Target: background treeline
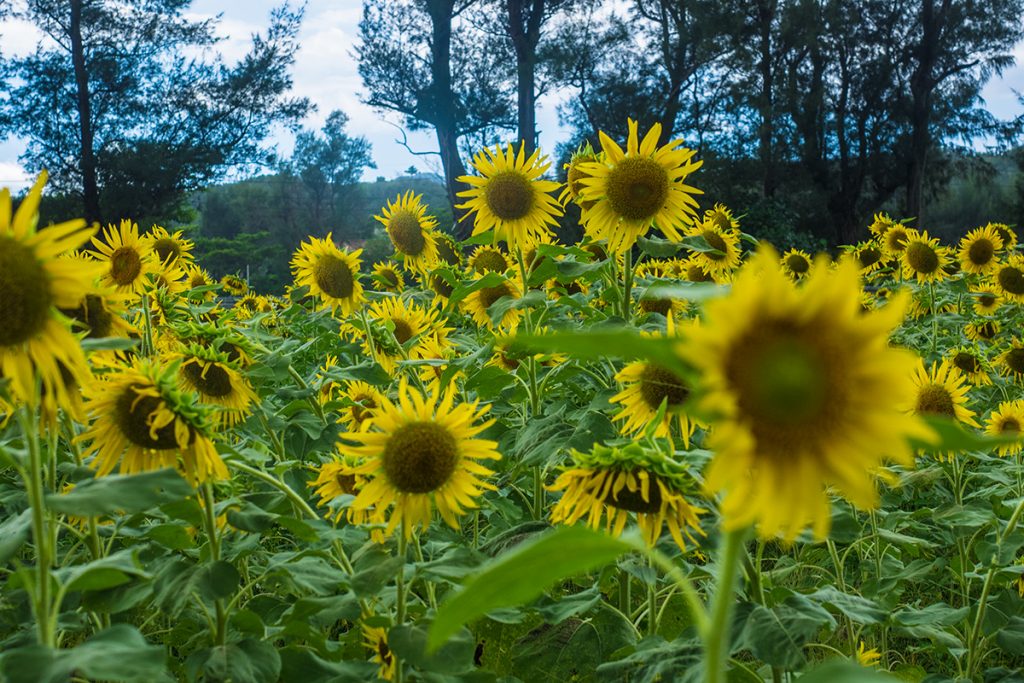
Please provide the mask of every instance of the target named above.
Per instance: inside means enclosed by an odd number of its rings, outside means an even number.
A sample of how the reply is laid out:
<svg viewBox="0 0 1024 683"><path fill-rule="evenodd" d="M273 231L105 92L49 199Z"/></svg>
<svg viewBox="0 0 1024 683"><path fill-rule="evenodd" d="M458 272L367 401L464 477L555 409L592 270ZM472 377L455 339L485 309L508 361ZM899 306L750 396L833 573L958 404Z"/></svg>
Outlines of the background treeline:
<svg viewBox="0 0 1024 683"><path fill-rule="evenodd" d="M319 130L300 128L313 106L289 94L302 11L283 4L238 63L226 64L217 55L216 20L191 20L188 0L145 0L127 5L109 0L13 0L0 11L35 24L46 37L29 57L0 56L0 137L15 135L30 140L22 161L32 171L49 168L55 193L44 208L43 221L77 214L108 223L126 217L189 229L214 275L248 269L256 285L277 289L289 279L287 259L303 236L333 232L336 241L366 245L370 258L384 249L371 215L407 187L423 193L442 226L466 234L452 207L471 152L497 141L537 142L536 101L545 94L560 94L559 118L570 134L550 152L558 169L581 143L599 144L597 130L622 140L628 117L663 125L662 142L681 136L707 162L696 178L707 204L722 200L742 216L745 230L780 244L820 248L861 239L874 211L917 217L916 224L950 240L986 220L1024 224L1024 117L998 121L979 98L984 84L1013 64L1012 50L1024 39L1024 0L365 0L356 51L364 101L408 130L428 131L437 139L439 180L413 173L391 182L359 183L374 161L366 139L347 133L345 113L333 111ZM289 127L298 135L292 157L282 159L267 143L274 128ZM562 226L567 236L579 232L571 209Z"/></svg>

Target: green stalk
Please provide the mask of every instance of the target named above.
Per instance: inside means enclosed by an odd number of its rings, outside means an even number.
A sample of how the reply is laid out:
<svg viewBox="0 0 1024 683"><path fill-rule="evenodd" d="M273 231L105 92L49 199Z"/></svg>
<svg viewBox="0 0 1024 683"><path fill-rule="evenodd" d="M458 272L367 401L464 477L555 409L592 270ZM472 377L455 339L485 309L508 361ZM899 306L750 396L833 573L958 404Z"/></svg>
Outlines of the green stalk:
<svg viewBox="0 0 1024 683"><path fill-rule="evenodd" d="M220 560L220 540L217 532L215 506L215 501L211 482L204 482L201 488L204 505L204 520L210 547L211 562L216 562ZM224 646L226 642L226 636L227 614L223 600L219 598L215 600L215 621L214 642L215 646Z"/></svg>
<svg viewBox="0 0 1024 683"><path fill-rule="evenodd" d="M18 410L18 418L29 450L29 467L27 473L22 472L32 514L32 532L37 554L37 576L32 605L37 627L37 636L40 644L52 648L56 646L55 633L56 621L53 617L50 569L54 559L51 543L53 539L45 506L43 479L44 466L39 439L37 401L23 403ZM37 384L36 397L40 393Z"/></svg>
<svg viewBox="0 0 1024 683"><path fill-rule="evenodd" d="M728 659L735 591L746 532L745 530L725 532L722 541L723 546L719 563L715 593L712 605L709 628L704 639L704 673L706 683L724 683L726 679L726 668Z"/></svg>
<svg viewBox="0 0 1024 683"><path fill-rule="evenodd" d="M648 618L648 635L653 636L657 634L658 624L657 583L657 574L653 573L652 582L647 586ZM654 563L648 556L648 566L654 569Z"/></svg>
<svg viewBox="0 0 1024 683"><path fill-rule="evenodd" d="M631 322L632 315L631 300L631 293L633 277L632 250L632 246L624 253L624 258L622 316L627 323Z"/></svg>
<svg viewBox="0 0 1024 683"><path fill-rule="evenodd" d="M404 624L406 616L406 591L407 587L404 580L404 567L407 553L406 524L404 518L399 532L398 547L398 557L402 559L396 574L396 610L395 625L400 626ZM401 683L405 680L404 671L404 661L393 653L395 660L395 677L397 683Z"/></svg>
<svg viewBox="0 0 1024 683"><path fill-rule="evenodd" d="M869 510L869 517L874 547L874 559L876 571L876 580L881 583L882 571L882 560L884 555L884 551L878 531L877 518L874 510ZM888 665L888 634L887 629L883 624L882 631L881 653L880 664L881 668L886 669Z"/></svg>

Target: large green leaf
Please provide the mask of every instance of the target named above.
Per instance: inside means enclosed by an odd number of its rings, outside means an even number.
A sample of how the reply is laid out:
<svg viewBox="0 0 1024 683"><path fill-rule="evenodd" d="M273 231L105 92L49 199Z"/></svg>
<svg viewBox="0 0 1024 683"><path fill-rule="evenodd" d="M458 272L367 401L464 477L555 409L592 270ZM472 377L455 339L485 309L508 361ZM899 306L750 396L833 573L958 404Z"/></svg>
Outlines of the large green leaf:
<svg viewBox="0 0 1024 683"><path fill-rule="evenodd" d="M429 634L428 646L434 650L465 625L494 609L524 604L536 598L549 586L561 580L602 566L636 547L633 543L590 530L584 527L561 527L524 543L489 563L440 606Z"/></svg>
<svg viewBox="0 0 1024 683"><path fill-rule="evenodd" d="M80 517L141 512L151 509L157 506L181 500L193 494L193 489L173 468L131 475L112 475L82 481L67 493L47 495L46 502L48 508L66 514Z"/></svg>
<svg viewBox="0 0 1024 683"><path fill-rule="evenodd" d="M136 550L126 549L85 564L62 568L57 572L68 592L78 591L101 590L127 583L134 577L149 578L149 574L142 569L136 557Z"/></svg>
<svg viewBox="0 0 1024 683"><path fill-rule="evenodd" d="M588 359L622 358L629 359L639 358L648 361L685 377L692 375L693 371L686 365L677 352L677 340L665 338L643 336L636 329L625 327L609 327L575 332L557 332L541 335L518 335L513 338L511 349L516 350L530 350L536 352L563 353L579 358Z"/></svg>
<svg viewBox="0 0 1024 683"><path fill-rule="evenodd" d="M31 526L31 510L25 510L19 514L12 516L0 524L0 565L4 564L15 554L28 538Z"/></svg>
<svg viewBox="0 0 1024 683"><path fill-rule="evenodd" d="M213 681L225 681L253 683L274 683L279 680L281 669L281 659L272 644L252 639L246 639L239 642L198 651L189 657L185 664L191 680Z"/></svg>
<svg viewBox="0 0 1024 683"><path fill-rule="evenodd" d="M825 664L798 678L803 683L897 683L900 679L876 670L865 668L851 661L837 660Z"/></svg>

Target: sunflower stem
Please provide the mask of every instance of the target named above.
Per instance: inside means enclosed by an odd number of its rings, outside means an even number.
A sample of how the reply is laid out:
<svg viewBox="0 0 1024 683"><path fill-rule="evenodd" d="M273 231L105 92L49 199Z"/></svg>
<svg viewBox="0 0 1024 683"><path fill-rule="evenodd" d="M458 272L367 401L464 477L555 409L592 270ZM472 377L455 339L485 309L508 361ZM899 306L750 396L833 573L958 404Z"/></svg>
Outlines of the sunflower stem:
<svg viewBox="0 0 1024 683"><path fill-rule="evenodd" d="M203 498L204 518L210 549L210 559L213 564L220 560L220 541L217 530L214 493L211 482L207 481L202 484L201 493ZM219 598L215 600L215 617L214 646L224 646L226 642L226 634L227 614L223 600Z"/></svg>
<svg viewBox="0 0 1024 683"><path fill-rule="evenodd" d="M622 307L622 316L627 324L631 323L632 312L631 301L631 292L633 279L632 246L624 252Z"/></svg>
<svg viewBox="0 0 1024 683"><path fill-rule="evenodd" d="M934 281L929 281L930 305L930 311L932 319L931 354L935 354L937 346L938 328L938 313L935 307L936 298Z"/></svg>
<svg viewBox="0 0 1024 683"><path fill-rule="evenodd" d="M882 562L885 550L881 544L881 540L878 530L877 517L874 510L868 510L869 518L871 529L874 548L874 561L876 572L876 580L880 585L883 575ZM888 636L887 629L883 624L881 636L881 652L880 665L883 669L888 667Z"/></svg>
<svg viewBox="0 0 1024 683"><path fill-rule="evenodd" d="M143 355L148 357L154 355L154 350L152 328L152 316L148 294L143 294L141 300L143 311L144 320Z"/></svg>
<svg viewBox="0 0 1024 683"><path fill-rule="evenodd" d="M728 659L731 636L731 624L734 605L734 596L740 564L740 559L744 546L746 529L723 532L721 543L721 553L716 581L715 595L713 599L709 625L704 640L704 674L706 683L724 683L726 679L726 667Z"/></svg>
<svg viewBox="0 0 1024 683"><path fill-rule="evenodd" d="M401 560L396 573L396 607L395 626L403 626L406 615L406 587L404 579L404 571L407 552L407 523L403 517L400 527L399 533L397 555ZM395 678L398 683L404 683L404 661L395 654Z"/></svg>
<svg viewBox="0 0 1024 683"><path fill-rule="evenodd" d="M315 394L311 394L306 398L314 412L322 422L326 422L325 416L323 408L317 400ZM293 378L300 389L309 390L310 386L300 374L295 369L290 363L288 369L289 375Z"/></svg>
<svg viewBox="0 0 1024 683"><path fill-rule="evenodd" d="M619 611L626 615L630 615L631 609L630 580L629 575L621 566L619 570L618 591Z"/></svg>
<svg viewBox="0 0 1024 683"><path fill-rule="evenodd" d="M844 559L840 559L835 543L830 538L826 538L826 544L835 569L836 584L840 591L847 593L845 578ZM844 616L843 621L846 627L849 648L851 653L855 653L857 649L857 645L852 620L849 616Z"/></svg>
<svg viewBox="0 0 1024 683"><path fill-rule="evenodd" d="M652 570L651 580L647 587L648 617L648 635L653 636L657 634L658 630L658 619L659 615L657 597L657 575L654 571L654 561L648 556L647 563Z"/></svg>
<svg viewBox="0 0 1024 683"><path fill-rule="evenodd" d="M51 542L53 538L45 505L43 481L44 465L39 441L38 400L22 403L18 411L18 418L29 452L29 465L25 484L32 515L32 532L37 554L37 573L33 604L39 642L43 646L55 647L55 620L52 616L51 576L50 569L53 560ZM36 386L36 398L40 394L38 382Z"/></svg>

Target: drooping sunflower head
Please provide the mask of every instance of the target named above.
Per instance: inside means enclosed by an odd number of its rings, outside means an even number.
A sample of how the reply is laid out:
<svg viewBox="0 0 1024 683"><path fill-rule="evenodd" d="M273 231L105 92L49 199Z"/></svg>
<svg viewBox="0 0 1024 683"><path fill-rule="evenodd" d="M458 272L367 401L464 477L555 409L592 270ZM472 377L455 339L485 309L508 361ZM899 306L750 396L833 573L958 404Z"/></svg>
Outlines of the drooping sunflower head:
<svg viewBox="0 0 1024 683"><path fill-rule="evenodd" d="M919 360L913 375L915 390L915 397L912 410L915 414L924 416L930 415L948 418L975 427L981 426L973 419L976 414L967 407L969 385L961 371L946 359L941 364L933 362L929 370L923 361Z"/></svg>
<svg viewBox="0 0 1024 683"><path fill-rule="evenodd" d="M383 224L392 244L406 267L413 271L422 272L435 266L438 260L435 232L437 224L435 219L427 214L427 206L421 202L422 195L415 195L411 190L391 201L381 210L381 215L374 215L375 220Z"/></svg>
<svg viewBox="0 0 1024 683"><path fill-rule="evenodd" d="M947 278L944 268L949 262L949 257L945 248L939 246L938 238L929 238L927 231L911 231L905 243L902 252L903 275L907 278L916 278L918 282L925 283L938 281Z"/></svg>
<svg viewBox="0 0 1024 683"><path fill-rule="evenodd" d="M395 679L396 660L388 645L387 632L384 628L377 626L369 626L364 623L361 627L364 639L363 645L373 653L371 660L379 664L378 673L379 679L390 681Z"/></svg>
<svg viewBox="0 0 1024 683"><path fill-rule="evenodd" d="M798 281L806 277L810 271L813 264L811 256L805 251L793 248L781 256L781 265L783 272L787 274L793 281Z"/></svg>
<svg viewBox="0 0 1024 683"><path fill-rule="evenodd" d="M486 148L475 155L472 164L479 176L462 176L458 180L472 186L458 195L468 200L455 208L468 209L467 215L474 215L473 235L493 231L495 243L500 240L505 241L509 249L526 248L541 236L550 233L550 226L557 225L556 217L563 214L557 199L551 193L559 189L558 183L540 178L550 168L550 162L536 150L527 158L523 144L517 153L510 143L504 151L499 144L493 149Z"/></svg>
<svg viewBox="0 0 1024 683"><path fill-rule="evenodd" d="M979 315L992 315L999 309L1003 302L1003 298L998 290L990 284L984 284L969 292L974 297L973 310Z"/></svg>
<svg viewBox="0 0 1024 683"><path fill-rule="evenodd" d="M1002 263L993 270L992 283L1007 301L1011 301L1024 304L1024 255L1018 254L1012 254Z"/></svg>
<svg viewBox="0 0 1024 683"><path fill-rule="evenodd" d="M950 350L945 357L949 363L960 371L965 378L972 384L979 386L991 385L991 379L988 374L987 363L978 349L966 346L961 346Z"/></svg>
<svg viewBox="0 0 1024 683"><path fill-rule="evenodd" d="M479 410L476 403L455 404L455 392L453 384L443 394L436 390L418 393L403 380L399 386L397 403L385 397L367 429L342 435L339 450L360 459L362 463L354 471L370 479L351 505L356 510L374 509L384 511L393 506L385 532L388 536L401 524L406 537L411 537L417 527L426 527L431 521L432 503L450 526L458 528L458 518L465 510L477 506L474 499L495 487L479 478L493 473L478 461L501 458L495 442L476 437L494 421L478 422L487 410Z"/></svg>
<svg viewBox="0 0 1024 683"><path fill-rule="evenodd" d="M988 225L970 231L961 239L958 253L961 268L966 272L975 273L988 273L998 265L998 257L1003 245L1002 239L992 226Z"/></svg>
<svg viewBox="0 0 1024 683"><path fill-rule="evenodd" d="M482 287L471 293L462 301L462 305L466 312L471 315L479 327L494 328L495 324L489 309L497 302L508 297L515 299L521 297L521 291L518 281L514 279L504 278L493 285ZM521 310L509 306L497 323L497 327L506 330L515 328L521 316ZM476 279L480 279L479 274Z"/></svg>
<svg viewBox="0 0 1024 683"><path fill-rule="evenodd" d="M162 265L172 265L176 264L183 268L191 266L194 259L192 252L194 245L192 241L184 238L181 230L176 231L172 234L163 227L154 225L144 239L148 242L150 248L156 256L158 261Z"/></svg>
<svg viewBox="0 0 1024 683"><path fill-rule="evenodd" d="M224 292L231 296L244 296L249 290L249 286L245 279L236 274L228 274L223 277L220 282Z"/></svg>
<svg viewBox="0 0 1024 683"><path fill-rule="evenodd" d="M985 433L992 436L1017 436L1019 440L1000 444L997 449L999 456L1015 455L1024 451L1024 400L1015 400L1000 403L997 409L991 414L986 423Z"/></svg>
<svg viewBox="0 0 1024 683"><path fill-rule="evenodd" d="M360 282L360 250L349 252L339 249L334 243L330 233L323 239L311 237L300 245L293 258L291 264L297 285L308 287L310 294L319 300L321 307L328 307L346 316L352 314L364 301L363 288Z"/></svg>
<svg viewBox="0 0 1024 683"><path fill-rule="evenodd" d="M633 443L618 449L597 445L588 453L571 451L572 462L560 474L549 490L565 492L551 511L552 522L570 525L585 517L590 528L599 528L603 518L606 531L617 536L621 534L630 518L634 516L647 544L652 547L657 543L666 524L675 543L684 551L697 544L694 535L705 535L699 526L699 515L706 511L688 501L695 496L697 487L691 474L677 462L657 452Z"/></svg>
<svg viewBox="0 0 1024 683"><path fill-rule="evenodd" d="M999 334L1001 328L1000 321L993 319L974 321L964 326L964 333L968 339L977 342L983 341L990 342L994 340Z"/></svg>
<svg viewBox="0 0 1024 683"><path fill-rule="evenodd" d="M405 282L401 272L390 263L386 262L380 262L374 265L372 273L372 278L378 287L378 291L384 292L399 293L405 288Z"/></svg>
<svg viewBox="0 0 1024 683"><path fill-rule="evenodd" d="M450 270L443 269L439 269L432 272L428 277L427 282L437 301L443 305L447 304L449 297L453 294L455 287L450 280L457 280L457 276L452 274Z"/></svg>
<svg viewBox="0 0 1024 683"><path fill-rule="evenodd" d="M118 368L86 385L87 409L92 417L93 423L81 438L90 443L85 455L94 455L91 464L102 477L117 468L123 475L170 467L179 468L192 483L228 478L228 471L209 438L209 410L178 390L175 365L162 365L160 361L136 359L130 367Z"/></svg>
<svg viewBox="0 0 1024 683"><path fill-rule="evenodd" d="M127 337L134 329L125 319L126 312L120 300L108 292L95 291L84 294L75 308L62 308L61 312L72 321L72 329L83 332L86 338L93 339L112 337Z"/></svg>
<svg viewBox="0 0 1024 683"><path fill-rule="evenodd" d="M102 281L105 286L113 288L120 294L129 295L137 295L142 293L148 281L148 275L158 269L159 264L149 242L140 238L137 224L129 220L122 220L119 226L110 225L102 232L102 239L93 236L92 242L97 253L97 260L107 265Z"/></svg>
<svg viewBox="0 0 1024 683"><path fill-rule="evenodd" d="M602 160L581 164L580 169L588 177L581 177L580 200L594 203L583 211L581 220L588 235L594 240L605 239L611 252L622 253L630 247L655 224L670 240L681 240L681 229L695 222L698 204L694 197L702 191L686 184L686 179L702 165L702 161L694 161L695 150L680 147L682 140L674 140L658 148L661 126L656 123L640 141L637 122L631 119L627 121L629 131L625 151L602 131L599 135L602 147Z"/></svg>
<svg viewBox="0 0 1024 683"><path fill-rule="evenodd" d="M726 529L756 524L762 537L782 536L790 540L810 524L818 538L826 534L831 518L828 490L830 486L859 506L871 507L878 504L873 472L888 458L908 465L914 457L906 437L932 438L928 429L915 417L902 410L914 391L908 376L917 360L911 352L890 347L888 337L902 319L905 300L894 301L880 309L864 312L860 303L859 265L851 258L842 259L834 269L816 266L800 288L782 273L777 252L764 246L740 272L727 296L708 301L702 324L689 326L681 352L686 360L701 371L696 408L712 422L707 444L716 453L706 473L706 484L710 491L725 491L721 512Z"/></svg>
<svg viewBox="0 0 1024 683"><path fill-rule="evenodd" d="M177 373L179 385L183 391L196 393L201 403L218 408L216 419L222 427L233 427L247 417L258 398L248 381L235 365L229 361L227 353L213 348L193 343L168 358L180 362Z"/></svg>
<svg viewBox="0 0 1024 683"><path fill-rule="evenodd" d="M1014 338L1011 342L1011 346L998 356L999 369L1002 374L1020 383L1024 380L1024 345L1019 338Z"/></svg>
<svg viewBox="0 0 1024 683"><path fill-rule="evenodd" d="M470 257L468 265L474 272L482 275L488 272L496 272L500 274L508 270L511 264L505 253L497 247L483 245L477 248Z"/></svg>

